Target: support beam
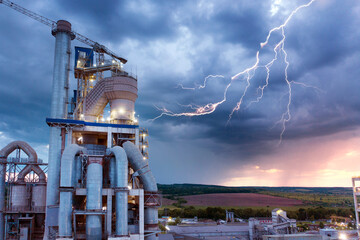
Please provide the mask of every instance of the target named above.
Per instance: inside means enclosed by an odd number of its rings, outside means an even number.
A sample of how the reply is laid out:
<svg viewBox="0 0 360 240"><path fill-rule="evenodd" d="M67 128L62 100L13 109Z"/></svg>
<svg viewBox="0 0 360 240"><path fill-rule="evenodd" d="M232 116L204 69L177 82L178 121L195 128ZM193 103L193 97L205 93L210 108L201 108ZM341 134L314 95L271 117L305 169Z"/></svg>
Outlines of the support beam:
<svg viewBox="0 0 360 240"><path fill-rule="evenodd" d="M108 127L107 136L107 148L112 148L112 134L111 127Z"/></svg>
<svg viewBox="0 0 360 240"><path fill-rule="evenodd" d="M112 232L111 229L112 223L111 219L112 221L112 195L110 191L107 191L107 216L106 214L107 222L107 227L106 225L107 235L110 236L111 236Z"/></svg>
<svg viewBox="0 0 360 240"><path fill-rule="evenodd" d="M143 189L139 189L139 233L142 240L144 236L144 193Z"/></svg>
<svg viewBox="0 0 360 240"><path fill-rule="evenodd" d="M67 132L67 146L71 145L72 143L73 138L72 140L73 137L72 136L72 131L73 133L72 128L69 128Z"/></svg>

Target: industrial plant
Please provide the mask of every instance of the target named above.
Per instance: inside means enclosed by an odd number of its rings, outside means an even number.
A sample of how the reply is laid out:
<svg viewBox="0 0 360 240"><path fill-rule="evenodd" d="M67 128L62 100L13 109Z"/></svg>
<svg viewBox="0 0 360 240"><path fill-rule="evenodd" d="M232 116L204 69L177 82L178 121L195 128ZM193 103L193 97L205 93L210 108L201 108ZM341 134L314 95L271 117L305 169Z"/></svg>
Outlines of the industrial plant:
<svg viewBox="0 0 360 240"><path fill-rule="evenodd" d="M222 190L215 185L203 192L197 184L173 184L169 186L158 184L164 198L164 208L160 217L158 210L161 206L161 198L156 181L149 165L149 131L140 126L135 110L135 103L138 97L138 75L124 69L127 60L103 45L73 30L71 23L65 20L53 21L8 0L0 0L0 7L8 8L47 26L55 41L54 61L50 111L43 124L49 130L48 161L42 160L32 146L21 140L10 142L0 150L0 240L10 239L25 240L68 240L72 239L107 240L217 240L240 239L244 240L297 239L331 240L340 239L359 239L360 233L360 177L353 177L354 213L346 211L336 213L334 209L325 212L325 208L338 208L336 204L332 205L332 199L322 202L314 198L318 192L311 192L315 201L303 197L310 189L299 190L302 200L294 198L298 203L288 202L285 210L278 208L279 195L273 194L266 187L258 191L251 189ZM247 207L244 202L240 203L231 195L228 199L224 195L232 194L248 194L248 203L262 196L276 199L264 209L254 212L252 208L240 210L232 207ZM223 199L228 203L230 198L235 205L227 205L223 212L218 203L209 203L201 199L184 206L190 193L197 196L221 193L214 200ZM287 56L284 50L284 28L289 19L277 29L282 31L283 38L274 49L275 53L284 54L286 82L289 87L291 82L287 81ZM226 100L228 84L222 102L206 105L205 109L214 111L217 106ZM231 81L244 73L248 74L259 66L259 60L254 66L232 77ZM255 166L262 173L277 173L278 169L265 169ZM279 190L282 199L290 200L283 189ZM251 206L259 207L264 206L267 200L263 200ZM260 44L261 48L266 45L273 30L270 30L267 41ZM268 70L276 59L276 54L274 59L264 67ZM314 203L315 209L309 208L305 210L306 204ZM200 107L195 113L202 115L204 107ZM294 206L300 207L296 212L287 209ZM351 203L344 198L343 207ZM183 185L192 185L188 192ZM173 191L175 185L181 185L177 191ZM81 42L81 46L74 46L75 41ZM290 118L289 105L287 113L282 118L287 114ZM353 215L357 221L353 225ZM344 221L336 222L337 217ZM171 204L165 204L167 198ZM167 194L164 189L170 189Z"/></svg>
<svg viewBox="0 0 360 240"><path fill-rule="evenodd" d="M19 141L10 143L0 151L0 239L139 239L154 240L158 238L158 209L160 202L156 181L149 167L148 156L148 130L139 127L134 107L138 95L137 86L137 77L125 71L122 66L128 61L117 55L104 46L72 30L71 24L65 20L53 21L28 10L8 0L2 0L0 3L13 9L50 27L55 40L55 51L51 105L51 112L46 121L50 129L49 156L48 163L43 163L29 144ZM70 97L69 76L71 65L77 82L77 88ZM75 38L91 48L77 47L73 50L71 43ZM75 56L74 66L70 61L72 52ZM17 153L15 157L8 157L13 152ZM23 151L28 158L20 157Z"/></svg>

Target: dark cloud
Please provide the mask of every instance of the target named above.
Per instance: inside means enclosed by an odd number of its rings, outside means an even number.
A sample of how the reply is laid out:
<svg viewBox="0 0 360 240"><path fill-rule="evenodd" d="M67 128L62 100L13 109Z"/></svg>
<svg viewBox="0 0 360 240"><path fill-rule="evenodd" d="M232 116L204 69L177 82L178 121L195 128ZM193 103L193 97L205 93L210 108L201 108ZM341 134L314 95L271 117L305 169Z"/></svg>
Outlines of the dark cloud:
<svg viewBox="0 0 360 240"><path fill-rule="evenodd" d="M105 3L100 3L97 1L87 1L85 5L83 1L57 1L56 4L58 9L63 12L68 19L74 20L87 30L92 32L93 36L99 41L114 42L120 42L124 39L131 38L144 42L159 38L169 38L176 34L176 24L173 19L173 13L179 5L171 1L135 1L130 2L124 1L109 1Z"/></svg>
<svg viewBox="0 0 360 240"><path fill-rule="evenodd" d="M256 51L261 50L261 64L267 63L273 56L272 48L281 37L279 32L275 32L268 45L262 50L259 43L264 41L270 28L279 25L295 7L295 3L283 3L273 15L270 10L274 7L270 1L145 1L74 1L34 2L18 1L19 4L54 20L68 19L76 31L104 44L129 60L128 70L139 71L139 98L136 104L136 111L143 125L149 128L151 135L151 153L154 170L160 182L208 182L209 176L220 178L234 165L261 162L259 157L278 154L277 142L282 128L277 122L286 108L288 96L284 73L283 53L279 54L279 59L272 67L269 86L265 89L262 101L248 105L259 96L257 87L265 83L266 72L262 67L256 72L241 109L227 123L229 115L241 96L247 82L242 78L237 79L229 90L226 103L222 104L213 114L197 117L163 117L153 122L144 122L161 114L154 106L167 108L175 112L190 110L180 105L195 104L199 105L222 100L223 92L231 77L254 63ZM311 88L293 84L291 112L292 118L287 124L284 140L293 142L318 137L324 137L359 128L360 104L359 60L358 40L360 36L359 23L359 3L350 1L315 2L312 6L298 12L285 29L287 35L285 43L289 62L289 79L316 87ZM2 24L0 31L0 132L10 139L23 139L39 146L48 144L48 129L44 119L49 116L54 48L54 40L49 28L4 6L0 6L0 20ZM200 86L208 74L222 74L225 78L211 79L205 89L193 91L177 88L178 83L188 87ZM225 167L220 171L213 170L221 168L221 163L227 163ZM71 87L76 85L71 75ZM73 40L73 46L82 44ZM199 174L198 168L205 168ZM189 171L188 164L193 166Z"/></svg>

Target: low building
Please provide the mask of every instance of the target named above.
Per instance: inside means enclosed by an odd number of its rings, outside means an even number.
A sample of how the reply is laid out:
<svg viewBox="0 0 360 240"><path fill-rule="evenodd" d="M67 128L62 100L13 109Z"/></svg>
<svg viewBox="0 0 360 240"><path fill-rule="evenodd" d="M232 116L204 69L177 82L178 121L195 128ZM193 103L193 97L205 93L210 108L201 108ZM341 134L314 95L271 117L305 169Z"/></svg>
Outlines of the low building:
<svg viewBox="0 0 360 240"><path fill-rule="evenodd" d="M287 234L269 235L263 235L262 239L265 240L320 240L324 239L319 235L321 234L309 234L303 233L301 234Z"/></svg>
<svg viewBox="0 0 360 240"><path fill-rule="evenodd" d="M289 219L287 216L286 211L277 208L272 211L272 218L249 218L249 236L250 240L262 239L262 236L267 235L275 235L290 234L294 234L297 232L296 221L295 219Z"/></svg>
<svg viewBox="0 0 360 240"><path fill-rule="evenodd" d="M187 239L195 239L215 240L238 239L242 239L244 240L249 239L249 230L247 224L237 224L233 224L215 225L196 225L192 224L190 225L168 226L170 230L167 232L173 234L178 237L183 236L190 237ZM182 239L186 239L188 238L184 238ZM178 239L180 238L175 238Z"/></svg>
<svg viewBox="0 0 360 240"><path fill-rule="evenodd" d="M310 232L298 234L289 234L267 235L263 235L262 239L265 240L276 240L280 239L285 240L358 240L357 234L357 230L349 231L339 231L335 229L320 229L320 231L318 232Z"/></svg>

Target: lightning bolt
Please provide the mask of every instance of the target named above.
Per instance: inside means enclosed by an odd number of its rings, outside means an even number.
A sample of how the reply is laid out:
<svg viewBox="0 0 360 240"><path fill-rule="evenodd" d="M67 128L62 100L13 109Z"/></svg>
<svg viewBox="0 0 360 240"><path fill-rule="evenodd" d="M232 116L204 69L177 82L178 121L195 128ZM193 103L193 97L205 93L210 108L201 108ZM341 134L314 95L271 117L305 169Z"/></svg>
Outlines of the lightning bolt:
<svg viewBox="0 0 360 240"><path fill-rule="evenodd" d="M177 87L179 87L184 90L191 90L202 89L206 87L208 79L211 78L224 78L224 76L222 75L207 75L209 76L205 77L203 84L196 87L185 87L181 84L178 84Z"/></svg>
<svg viewBox="0 0 360 240"><path fill-rule="evenodd" d="M284 78L288 89L287 93L288 99L286 108L277 124L281 123L281 130L279 142L280 144L286 129L286 123L291 120L291 114L290 109L292 98L292 84L297 84L306 87L311 87L321 91L321 90L313 86L291 80L289 80L288 75L289 62L287 53L285 49L285 43L286 37L285 32L285 28L294 15L301 9L309 7L315 0L311 0L306 4L302 5L293 10L281 25L273 28L269 31L265 40L266 41L260 43L260 49L256 53L256 61L252 66L238 73L231 77L230 82L225 88L223 98L219 101L200 106L191 106L192 111L187 112L175 113L165 108L158 108L162 113L151 121L155 120L163 116L169 116L174 117L187 116L189 117L207 115L212 113L222 104L227 101L227 93L233 82L240 78L246 79L246 85L242 93L238 102L229 115L228 124L235 112L240 110L247 92L251 85L253 77L255 76L256 72L259 68L265 68L266 74L265 83L257 89L260 93L256 100L251 101L249 105L261 101L265 88L268 88L269 83L271 68L274 63L278 58L279 54L283 55L283 60L285 64L284 73ZM280 32L282 38L277 43L273 49L274 55L270 61L264 65L259 65L260 60L259 56L261 49L267 46L271 37L276 32ZM177 85L186 90L193 90L205 88L209 78L218 77L225 77L221 75L208 75L201 86L190 88L181 86L181 84Z"/></svg>

